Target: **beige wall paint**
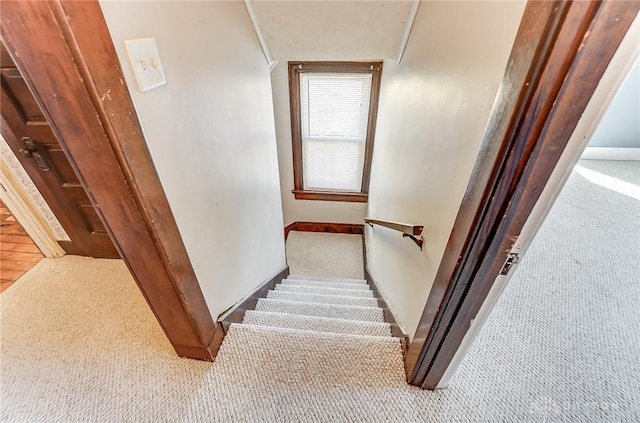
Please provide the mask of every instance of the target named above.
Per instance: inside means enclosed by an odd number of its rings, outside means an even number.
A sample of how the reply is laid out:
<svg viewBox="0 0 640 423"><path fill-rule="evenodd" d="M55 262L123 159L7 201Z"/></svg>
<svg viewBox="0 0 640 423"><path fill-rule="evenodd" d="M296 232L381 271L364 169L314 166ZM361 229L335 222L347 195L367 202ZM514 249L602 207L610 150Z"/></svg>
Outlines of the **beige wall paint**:
<svg viewBox="0 0 640 423"><path fill-rule="evenodd" d="M369 268L401 325L410 336L414 334L446 245L469 178L495 96L500 83L524 8L524 2L439 2L422 2L402 63L385 62L382 82L368 211L370 217L424 225L425 248L421 252L410 240L402 238L400 234L381 227L366 230Z"/></svg>
<svg viewBox="0 0 640 423"><path fill-rule="evenodd" d="M296 200L291 191L294 187L293 176L293 160L289 100L288 75L288 67L287 62L280 62L272 72L271 79L273 94L273 100L280 174L281 193L285 226L297 221L352 223L362 224L365 216L366 204L360 203Z"/></svg>
<svg viewBox="0 0 640 423"><path fill-rule="evenodd" d="M118 2L102 1L101 5L141 122L150 151L208 305L214 317L285 267L285 260L278 169L269 70L242 2ZM168 84L142 94L138 92L124 46L124 39L155 37Z"/></svg>

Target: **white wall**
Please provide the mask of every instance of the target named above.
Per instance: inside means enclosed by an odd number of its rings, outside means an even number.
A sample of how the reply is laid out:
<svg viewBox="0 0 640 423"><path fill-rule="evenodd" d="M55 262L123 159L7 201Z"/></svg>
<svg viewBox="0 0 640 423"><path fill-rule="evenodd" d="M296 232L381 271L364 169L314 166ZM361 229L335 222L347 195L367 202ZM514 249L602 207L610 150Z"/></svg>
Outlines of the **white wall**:
<svg viewBox="0 0 640 423"><path fill-rule="evenodd" d="M599 124L589 143L589 147L639 148L640 148L640 61L636 63L617 93Z"/></svg>
<svg viewBox="0 0 640 423"><path fill-rule="evenodd" d="M425 242L423 252L397 232L378 227L366 229L369 270L381 289L400 324L410 336L414 334L446 245L469 178L495 96L498 89L524 8L524 2L422 2L402 63L384 62L368 210L371 217L424 225Z"/></svg>
<svg viewBox="0 0 640 423"><path fill-rule="evenodd" d="M285 267L285 260L277 158L269 70L242 2L116 2L102 1L101 5L141 122L150 151L208 305L214 317ZM141 37L155 37L168 85L144 93L138 92L122 40Z"/></svg>
<svg viewBox="0 0 640 423"><path fill-rule="evenodd" d="M366 203L331 202L324 201L296 200L292 192L294 188L293 173L293 160L289 100L288 75L288 62L280 62L272 72L271 78L278 153L282 202L285 226L297 221L348 223L357 223L362 224L365 216L366 208Z"/></svg>

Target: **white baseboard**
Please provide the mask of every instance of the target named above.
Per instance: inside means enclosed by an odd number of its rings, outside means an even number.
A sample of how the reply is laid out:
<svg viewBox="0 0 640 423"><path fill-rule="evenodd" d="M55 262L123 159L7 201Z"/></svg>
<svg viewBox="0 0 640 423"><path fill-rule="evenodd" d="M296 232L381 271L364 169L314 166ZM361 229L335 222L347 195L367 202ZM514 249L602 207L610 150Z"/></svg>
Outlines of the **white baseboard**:
<svg viewBox="0 0 640 423"><path fill-rule="evenodd" d="M587 147L580 158L586 160L640 160L640 148L624 148L602 147Z"/></svg>

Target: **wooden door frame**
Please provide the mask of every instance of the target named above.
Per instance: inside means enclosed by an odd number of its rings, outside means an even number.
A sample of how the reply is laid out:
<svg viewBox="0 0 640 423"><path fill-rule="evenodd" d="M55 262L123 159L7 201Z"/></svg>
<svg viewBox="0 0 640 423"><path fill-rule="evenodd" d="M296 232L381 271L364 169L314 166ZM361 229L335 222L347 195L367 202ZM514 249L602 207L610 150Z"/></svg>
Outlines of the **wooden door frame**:
<svg viewBox="0 0 640 423"><path fill-rule="evenodd" d="M18 177L13 172L8 163L5 162L5 157L0 157L0 197L6 206L45 257L54 258L63 257L66 253L58 243L52 230L25 189Z"/></svg>
<svg viewBox="0 0 640 423"><path fill-rule="evenodd" d="M211 316L147 147L102 11L97 1L56 0L43 2L1 2L1 37L37 100L111 238L176 352L180 356L213 361L223 337L222 328Z"/></svg>
<svg viewBox="0 0 640 423"><path fill-rule="evenodd" d="M427 389L436 389L503 266L528 217L541 194L597 85L638 11L640 2L550 1L531 1L527 4L474 168L442 260L414 337L405 359L408 383Z"/></svg>

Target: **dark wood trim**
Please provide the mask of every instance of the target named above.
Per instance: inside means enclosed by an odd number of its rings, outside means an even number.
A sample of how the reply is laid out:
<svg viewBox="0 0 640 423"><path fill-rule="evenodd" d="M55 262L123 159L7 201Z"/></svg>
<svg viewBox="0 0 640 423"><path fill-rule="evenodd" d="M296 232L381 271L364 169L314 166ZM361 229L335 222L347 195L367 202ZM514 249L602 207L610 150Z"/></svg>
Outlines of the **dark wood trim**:
<svg viewBox="0 0 640 423"><path fill-rule="evenodd" d="M296 222L295 230L299 231L310 232L341 233L339 234L363 234L364 229L364 225L362 224L335 223L317 222Z"/></svg>
<svg viewBox="0 0 640 423"><path fill-rule="evenodd" d="M295 230L296 224L298 222L293 222L285 227L284 230L284 236L285 240L287 239L290 231Z"/></svg>
<svg viewBox="0 0 640 423"><path fill-rule="evenodd" d="M221 314L218 318L225 335L229 328L232 323L241 323L247 310L254 310L259 298L266 298L268 291L273 290L275 286L288 277L290 271L288 266L285 268L272 278L264 283L254 290L250 296L230 308Z"/></svg>
<svg viewBox="0 0 640 423"><path fill-rule="evenodd" d="M401 232L411 235L421 235L424 228L424 226L418 225L414 225L403 223L377 219L365 218L365 223L372 225L377 225L385 227Z"/></svg>
<svg viewBox="0 0 640 423"><path fill-rule="evenodd" d="M56 207L56 192L47 184L46 175L41 172L29 172L28 168L25 169L39 191L45 201L49 206L71 240L76 241L57 241L60 246L67 254L76 255L84 255L85 251L89 251L91 247L83 242L83 235L77 231L75 222L84 220L82 216L76 208L66 207ZM0 126L2 129L2 134L9 146L15 146L20 144L20 138L14 132L4 116L0 116ZM13 151L20 162L20 157L14 147ZM0 100L0 104L4 104L4 100Z"/></svg>
<svg viewBox="0 0 640 423"><path fill-rule="evenodd" d="M296 191L303 192L303 171L302 166L303 160L302 155L301 132L301 111L299 81L299 75L296 71L296 64L290 62L288 70L289 95L290 101L290 116L292 139L293 168L294 182L294 195Z"/></svg>
<svg viewBox="0 0 640 423"><path fill-rule="evenodd" d="M364 193L358 193L354 192L352 193L342 192L320 191L311 191L293 190L292 192L297 200L303 200L327 201L348 202L359 202L366 203L368 200L368 194Z"/></svg>
<svg viewBox="0 0 640 423"><path fill-rule="evenodd" d="M361 191L363 193L368 193L369 189L371 172L372 159L374 147L375 134L379 101L382 72L382 64L380 64L379 71L373 74L370 101L370 107L368 121L363 168Z"/></svg>
<svg viewBox="0 0 640 423"><path fill-rule="evenodd" d="M366 260L365 258L364 271L365 279L378 300L379 307L383 308L383 313L385 321L390 324L392 336L400 339L403 356L407 355L409 341L407 337L402 331L386 301L378 288L377 284L371 275L366 264ZM366 249L363 242L364 253L366 258Z"/></svg>
<svg viewBox="0 0 640 423"><path fill-rule="evenodd" d="M374 144L383 62L309 62L291 61L288 70L292 141L294 184L293 192L296 199L303 200L337 201L354 202L366 202L370 179L371 166ZM372 81L368 122L361 189L361 193L339 193L328 191L313 191L304 189L303 170L303 159L301 125L300 90L300 74L306 72L347 73L368 73L372 75Z"/></svg>
<svg viewBox="0 0 640 423"><path fill-rule="evenodd" d="M289 68L293 68L300 72L315 72L338 73L369 73L373 75L380 71L383 64L383 62L377 61L364 61L360 62L350 61L289 61Z"/></svg>
<svg viewBox="0 0 640 423"><path fill-rule="evenodd" d="M178 355L206 360L214 358L222 338L221 328L215 324L207 306L164 192L152 161L105 22L98 2L58 0L47 2L2 2L2 38L38 101L114 243Z"/></svg>
<svg viewBox="0 0 640 423"><path fill-rule="evenodd" d="M30 117L24 108L24 102L36 102L32 94L28 92L16 93L13 87L7 84L9 66L13 67L10 79L17 83L27 84L5 49L4 44L0 44L3 64L1 99L0 131L10 148L41 194L47 204L55 215L69 237L69 241L58 241L59 245L68 254L87 256L98 258L120 258L114 245L100 223L96 211L89 204L89 200L80 183L69 182L73 170L66 159L59 156L53 161L48 150L55 151L61 149L41 111L30 110ZM35 156L25 157L21 153L25 147L23 136L35 137L32 142L40 156L52 167L47 171L42 171L33 158Z"/></svg>
<svg viewBox="0 0 640 423"><path fill-rule="evenodd" d="M334 223L326 222L295 222L285 227L285 239L287 239L290 231L315 232L349 234L363 234L364 230L364 225L360 224Z"/></svg>
<svg viewBox="0 0 640 423"><path fill-rule="evenodd" d="M365 274L368 270L368 265L366 243L366 233L364 230L364 226L363 229L362 243L363 263L363 274Z"/></svg>
<svg viewBox="0 0 640 423"><path fill-rule="evenodd" d="M428 389L435 389L444 374L495 280L560 157L599 81L640 7L640 2L555 1L551 2L528 1L524 14L482 145L451 235L415 335L405 360L409 383Z"/></svg>

